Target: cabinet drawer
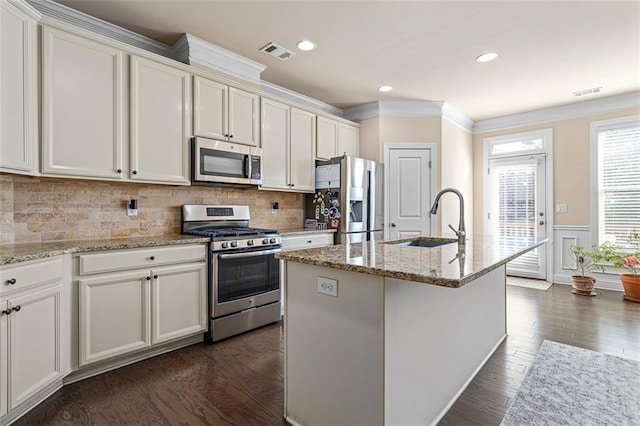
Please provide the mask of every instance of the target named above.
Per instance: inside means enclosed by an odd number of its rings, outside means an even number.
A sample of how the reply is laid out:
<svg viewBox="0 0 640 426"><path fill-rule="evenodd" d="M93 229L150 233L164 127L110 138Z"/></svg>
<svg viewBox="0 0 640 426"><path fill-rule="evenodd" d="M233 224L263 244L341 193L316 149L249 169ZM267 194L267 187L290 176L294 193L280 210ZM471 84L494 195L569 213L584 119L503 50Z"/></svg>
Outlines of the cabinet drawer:
<svg viewBox="0 0 640 426"><path fill-rule="evenodd" d="M0 294L4 294L19 290L57 281L62 279L63 268L63 264L61 256L56 258L50 258L46 260L21 264L17 266L7 267L0 270Z"/></svg>
<svg viewBox="0 0 640 426"><path fill-rule="evenodd" d="M151 268L155 266L176 263L196 261L204 261L206 258L206 245L188 245L186 246L159 247L139 249L118 250L89 254L82 254L78 256L78 274L83 275L140 268Z"/></svg>
<svg viewBox="0 0 640 426"><path fill-rule="evenodd" d="M282 236L282 251L328 246L333 245L334 237L333 233L324 233L320 234L297 235L289 236Z"/></svg>

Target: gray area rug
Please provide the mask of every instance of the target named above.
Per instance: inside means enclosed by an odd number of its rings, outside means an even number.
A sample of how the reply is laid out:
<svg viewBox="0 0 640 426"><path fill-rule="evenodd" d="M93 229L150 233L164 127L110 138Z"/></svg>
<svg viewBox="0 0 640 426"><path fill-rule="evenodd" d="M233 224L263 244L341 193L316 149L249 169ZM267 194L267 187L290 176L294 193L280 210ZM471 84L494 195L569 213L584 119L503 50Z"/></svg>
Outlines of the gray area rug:
<svg viewBox="0 0 640 426"><path fill-rule="evenodd" d="M540 425L640 425L640 363L635 361L545 340L501 424L507 426Z"/></svg>

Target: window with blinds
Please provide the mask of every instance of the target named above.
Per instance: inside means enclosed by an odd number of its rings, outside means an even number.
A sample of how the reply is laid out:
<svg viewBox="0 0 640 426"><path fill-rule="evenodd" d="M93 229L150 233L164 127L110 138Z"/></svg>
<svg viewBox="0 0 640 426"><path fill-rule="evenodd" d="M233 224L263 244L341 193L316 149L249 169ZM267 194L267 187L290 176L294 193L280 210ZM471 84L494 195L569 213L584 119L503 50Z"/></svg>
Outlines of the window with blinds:
<svg viewBox="0 0 640 426"><path fill-rule="evenodd" d="M626 248L632 249L629 239L634 230L640 230L640 120L636 119L597 129L597 154L598 204L598 227L599 243L609 241Z"/></svg>

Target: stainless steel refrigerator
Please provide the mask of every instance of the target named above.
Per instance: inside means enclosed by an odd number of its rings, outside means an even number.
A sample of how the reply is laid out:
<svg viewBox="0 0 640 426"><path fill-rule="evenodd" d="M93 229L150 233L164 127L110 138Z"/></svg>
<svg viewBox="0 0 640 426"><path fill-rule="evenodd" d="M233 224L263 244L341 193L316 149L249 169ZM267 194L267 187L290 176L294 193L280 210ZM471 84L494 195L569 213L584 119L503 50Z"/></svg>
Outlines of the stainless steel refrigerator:
<svg viewBox="0 0 640 426"><path fill-rule="evenodd" d="M383 238L383 165L373 161L355 157L343 156L324 161L316 161L316 190L314 194L307 194L305 202L306 217L312 224L315 220L319 225L337 229L335 236L335 244L353 243Z"/></svg>

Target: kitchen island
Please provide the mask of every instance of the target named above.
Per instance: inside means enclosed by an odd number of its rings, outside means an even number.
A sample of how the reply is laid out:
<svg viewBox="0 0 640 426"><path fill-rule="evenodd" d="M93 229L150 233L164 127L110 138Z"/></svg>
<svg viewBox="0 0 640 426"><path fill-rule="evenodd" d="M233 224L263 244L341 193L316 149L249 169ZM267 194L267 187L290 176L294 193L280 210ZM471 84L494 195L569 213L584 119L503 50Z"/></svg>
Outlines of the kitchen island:
<svg viewBox="0 0 640 426"><path fill-rule="evenodd" d="M502 245L496 237L475 236L459 247L456 239L417 237L402 240L361 243L282 253L279 257L285 261L285 417L291 424L434 424L442 417L506 336L506 263L543 244L546 240L524 243L517 247ZM407 244L442 245L431 247L414 246Z"/></svg>

